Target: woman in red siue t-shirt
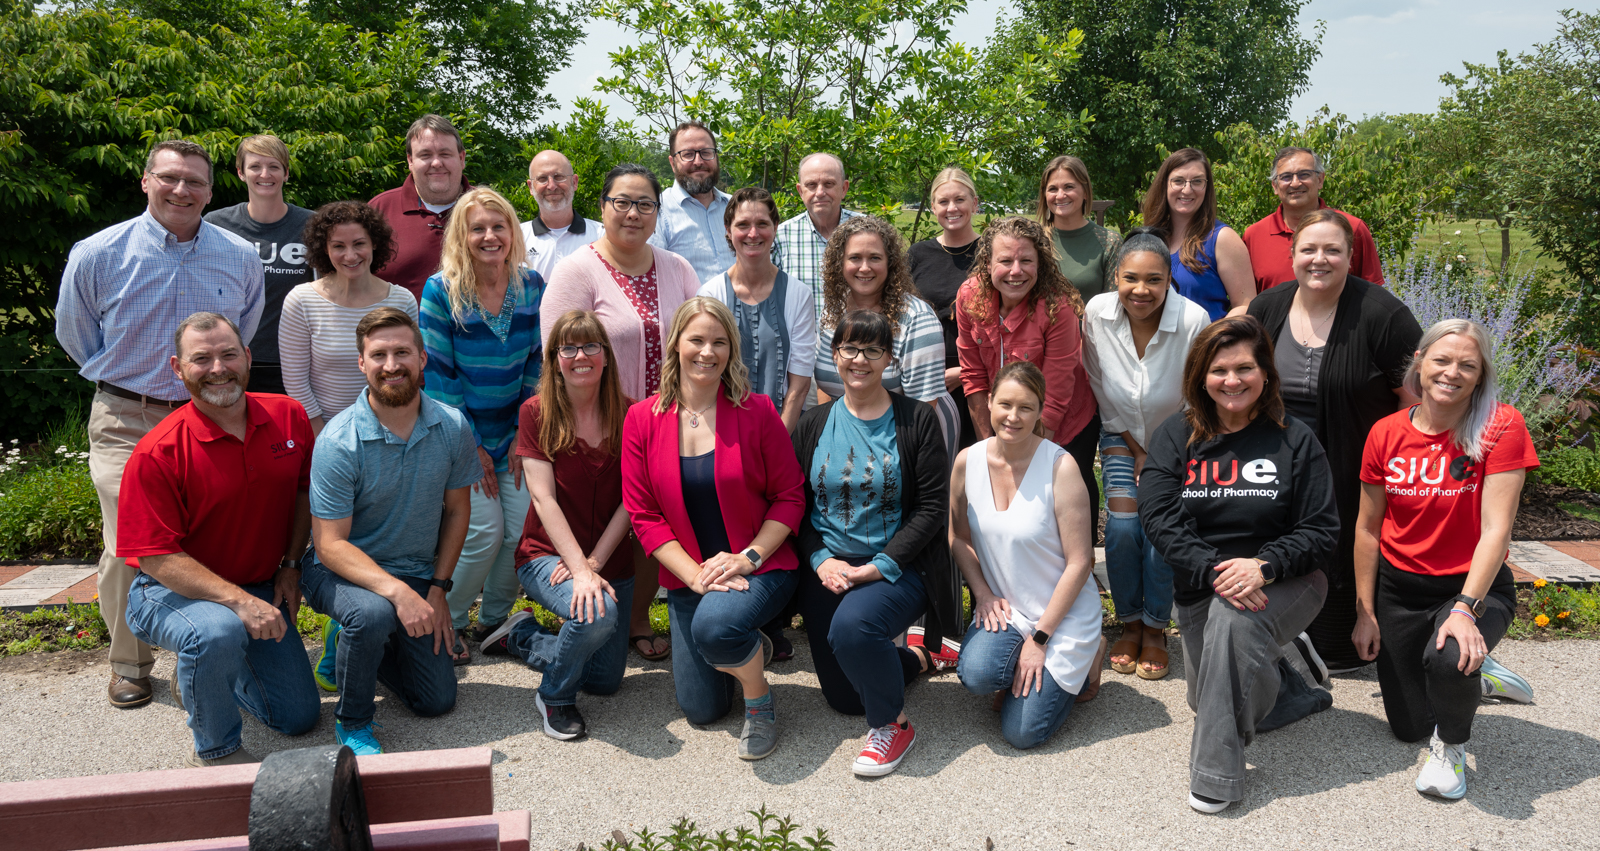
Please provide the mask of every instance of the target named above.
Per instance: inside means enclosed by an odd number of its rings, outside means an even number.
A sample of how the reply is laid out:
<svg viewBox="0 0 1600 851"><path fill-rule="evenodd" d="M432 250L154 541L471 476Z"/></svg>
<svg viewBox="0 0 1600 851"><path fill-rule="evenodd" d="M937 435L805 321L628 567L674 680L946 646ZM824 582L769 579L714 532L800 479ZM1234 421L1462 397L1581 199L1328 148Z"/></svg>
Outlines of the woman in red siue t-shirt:
<svg viewBox="0 0 1600 851"><path fill-rule="evenodd" d="M1431 736L1430 755L1415 784L1419 792L1455 800L1465 795L1464 751L1482 692L1480 665L1506 632L1515 611L1513 579L1505 560L1525 471L1539 462L1521 413L1497 400L1492 341L1482 326L1469 320L1448 318L1426 331L1404 378L1406 389L1421 398L1420 404L1386 417L1373 427L1366 442L1361 473L1362 493L1356 536L1357 623L1352 639L1363 659L1375 659L1387 718L1396 737L1409 743Z"/></svg>
<svg viewBox="0 0 1600 851"><path fill-rule="evenodd" d="M622 504L621 441L623 420L631 401L621 391L611 342L596 313L571 309L556 320L546 341L539 392L520 407L517 448L530 489L531 502L516 556L519 583L533 601L568 620L557 635L546 630L526 611L515 613L482 642L485 654L512 654L544 674L535 699L545 734L559 740L575 739L587 731L575 699L580 688L591 694L612 694L621 686L627 654L626 625L634 588L634 548L626 543L630 523Z"/></svg>

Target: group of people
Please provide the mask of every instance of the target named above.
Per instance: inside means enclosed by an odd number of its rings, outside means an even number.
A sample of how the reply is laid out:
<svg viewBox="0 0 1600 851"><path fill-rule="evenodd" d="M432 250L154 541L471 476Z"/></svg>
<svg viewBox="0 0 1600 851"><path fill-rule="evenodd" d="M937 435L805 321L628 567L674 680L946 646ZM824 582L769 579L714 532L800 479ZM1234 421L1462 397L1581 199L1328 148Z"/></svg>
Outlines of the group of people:
<svg viewBox="0 0 1600 851"><path fill-rule="evenodd" d="M600 222L575 216L573 166L556 150L534 156L527 181L539 215L523 223L502 193L465 182L462 138L444 117L425 115L406 134L406 183L367 202L337 201L312 212L283 202L291 157L274 136L243 139L234 160L249 201L202 217L214 176L207 151L182 139L155 144L143 172L148 211L73 246L57 309L59 339L97 388L89 424L91 469L106 525L99 600L112 632L110 702L128 708L150 701L151 642L177 653L172 695L188 712L194 766L246 761L237 706L291 736L316 725L319 688L337 693L335 736L358 753L381 753L373 722L379 681L419 716L447 713L471 653L512 655L543 674L533 698L545 734L564 741L586 733L576 697L617 692L629 652L671 663L677 701L691 724L712 724L742 703L741 759L770 756L781 736L766 666L794 653L783 629L800 613L825 702L869 724L854 774L892 773L916 741L905 690L918 676L949 671L995 707L1004 739L1020 749L1044 744L1099 687L1102 667L1152 680L1168 675L1167 625L1178 621L1194 724L1189 805L1216 813L1244 796L1244 748L1255 736L1331 706L1327 676L1375 661L1391 728L1404 741L1431 740L1417 789L1448 798L1464 794L1464 748L1481 694L1531 700L1528 684L1488 658L1515 611L1505 556L1520 485L1537 458L1519 413L1496 400L1492 339L1466 319L1423 328L1382 285L1371 235L1357 219L1320 203L1323 166L1312 151L1284 149L1269 178L1283 206L1239 235L1219 220L1206 155L1184 148L1163 162L1144 202L1144 226L1120 235L1094 222L1089 170L1071 155L1049 161L1040 179L1037 217L1002 216L977 231L978 189L960 168L940 172L929 196L940 233L908 247L892 223L843 208L849 185L841 159L820 151L800 161L796 188L806 211L783 222L767 189L723 190L715 136L692 121L670 135L671 188L639 164L616 165L600 187ZM1104 478L1106 575L1121 637L1107 646L1093 569ZM328 620L315 666L303 654L295 619L302 597ZM566 621L554 632L514 605L523 594ZM652 631L647 610L664 586L671 635Z"/></svg>

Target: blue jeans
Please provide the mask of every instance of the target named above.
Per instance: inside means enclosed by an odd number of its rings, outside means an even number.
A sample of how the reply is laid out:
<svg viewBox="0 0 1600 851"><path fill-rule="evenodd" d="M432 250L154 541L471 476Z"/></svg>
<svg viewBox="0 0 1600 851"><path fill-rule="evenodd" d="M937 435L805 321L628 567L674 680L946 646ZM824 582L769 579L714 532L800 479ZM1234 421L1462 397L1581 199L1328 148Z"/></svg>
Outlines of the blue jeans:
<svg viewBox="0 0 1600 851"><path fill-rule="evenodd" d="M177 660L175 679L181 691L197 754L204 759L222 758L241 748L242 721L235 706L244 708L272 730L287 735L300 735L314 728L320 714L320 702L307 656L293 617L287 617L287 634L280 640L252 639L236 613L221 604L182 597L144 573L137 573L129 590L126 620L133 634L144 642L174 650ZM274 594L271 583L243 586L247 592L270 603Z"/></svg>
<svg viewBox="0 0 1600 851"><path fill-rule="evenodd" d="M1120 497L1134 500L1137 495L1134 459L1130 456L1105 454L1107 448L1129 448L1121 435L1102 431L1100 442L1102 472L1108 504L1108 514L1105 530L1105 551L1107 575L1117 618L1126 624L1140 620L1151 627L1166 628L1171 616L1173 601L1173 573L1145 535L1138 513L1109 510L1109 500Z"/></svg>
<svg viewBox="0 0 1600 851"><path fill-rule="evenodd" d="M454 581L452 591L446 594L454 628L459 632L467 627L469 610L481 590L483 597L478 619L480 624L493 625L505 621L519 595L515 555L530 503L530 488L525 480L519 488L513 486L513 473L508 469L497 473L499 493L497 498L489 498L477 485L469 489L471 508L468 533L452 577Z"/></svg>
<svg viewBox="0 0 1600 851"><path fill-rule="evenodd" d="M588 623L568 619L558 633L552 634L531 617L514 625L507 641L508 651L544 674L538 692L547 706L573 705L580 688L592 694L611 694L617 691L623 678L628 648L626 627L632 603L634 576L612 582L617 600L605 599L605 614ZM553 587L548 580L560 562L559 556L542 556L525 563L517 571L523 588L531 599L562 618L567 618L571 609L573 583L570 579Z"/></svg>
<svg viewBox="0 0 1600 851"><path fill-rule="evenodd" d="M1042 673L1041 688L1032 690L1022 698L1014 697L1011 692L1021 648L1026 638L1015 627L1008 624L1003 631L989 632L975 621L965 636L958 664L958 675L963 684L974 694L987 695L1004 690L1001 714L1001 732L1007 742L1018 749L1030 749L1045 743L1064 723L1075 703L1076 695L1061 688L1047 670Z"/></svg>
<svg viewBox="0 0 1600 851"><path fill-rule="evenodd" d="M716 668L738 668L763 651L758 629L773 618L791 600L797 581L797 570L775 570L747 577L750 587L742 591L716 591L701 595L687 588L668 589L667 600L671 633L674 684L677 702L691 723L705 725L724 717L730 710L737 679Z"/></svg>
<svg viewBox="0 0 1600 851"><path fill-rule="evenodd" d="M881 727L896 721L904 708L906 685L915 678L921 667L920 659L911 651L894 643L927 609L927 597L921 575L907 569L895 583L881 580L859 585L839 595L827 589L808 565L801 565L801 608L817 676L826 701L836 711L849 715L865 715L870 727ZM852 564L864 563L870 559L845 559Z"/></svg>
<svg viewBox="0 0 1600 851"><path fill-rule="evenodd" d="M302 588L307 600L317 611L328 615L342 625L336 657L336 681L340 690L335 715L348 731L367 727L375 715L376 683L383 682L416 716L431 717L450 711L456 702L457 683L447 641L435 653L432 634L414 638L408 635L392 604L382 596L346 580L319 564L312 563L302 568ZM425 600L431 587L427 578L397 577Z"/></svg>

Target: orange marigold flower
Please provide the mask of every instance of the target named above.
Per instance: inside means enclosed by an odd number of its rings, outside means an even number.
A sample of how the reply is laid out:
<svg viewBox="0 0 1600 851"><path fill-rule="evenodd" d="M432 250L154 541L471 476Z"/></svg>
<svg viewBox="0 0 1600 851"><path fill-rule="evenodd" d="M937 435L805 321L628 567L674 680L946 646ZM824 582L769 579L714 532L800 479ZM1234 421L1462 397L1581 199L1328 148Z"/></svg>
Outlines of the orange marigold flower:
<svg viewBox="0 0 1600 851"><path fill-rule="evenodd" d="M1570 616L1570 611L1563 611L1557 614L1557 619L1566 619Z"/></svg>
<svg viewBox="0 0 1600 851"><path fill-rule="evenodd" d="M1541 614L1536 616L1534 620L1537 626L1544 627L1550 623L1550 618L1545 615Z"/></svg>
<svg viewBox="0 0 1600 851"><path fill-rule="evenodd" d="M1544 579L1540 578L1535 580L1533 584L1534 588L1541 588L1545 587L1549 583Z"/></svg>

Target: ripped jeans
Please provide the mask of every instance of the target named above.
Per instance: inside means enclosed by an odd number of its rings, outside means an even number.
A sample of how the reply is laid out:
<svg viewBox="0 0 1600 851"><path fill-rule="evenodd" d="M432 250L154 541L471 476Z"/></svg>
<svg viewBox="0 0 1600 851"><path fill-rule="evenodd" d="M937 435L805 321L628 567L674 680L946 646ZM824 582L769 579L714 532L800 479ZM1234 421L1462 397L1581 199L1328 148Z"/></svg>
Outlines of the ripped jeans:
<svg viewBox="0 0 1600 851"><path fill-rule="evenodd" d="M1118 434L1102 431L1100 441L1102 474L1108 510L1105 532L1105 557L1110 589L1117 618L1126 624L1141 620L1151 627L1166 628L1171 615L1173 602L1173 573L1145 535L1137 511L1118 511L1111 508L1111 501L1117 498L1137 499L1134 457L1130 455L1107 454L1106 449L1129 449L1126 441Z"/></svg>

